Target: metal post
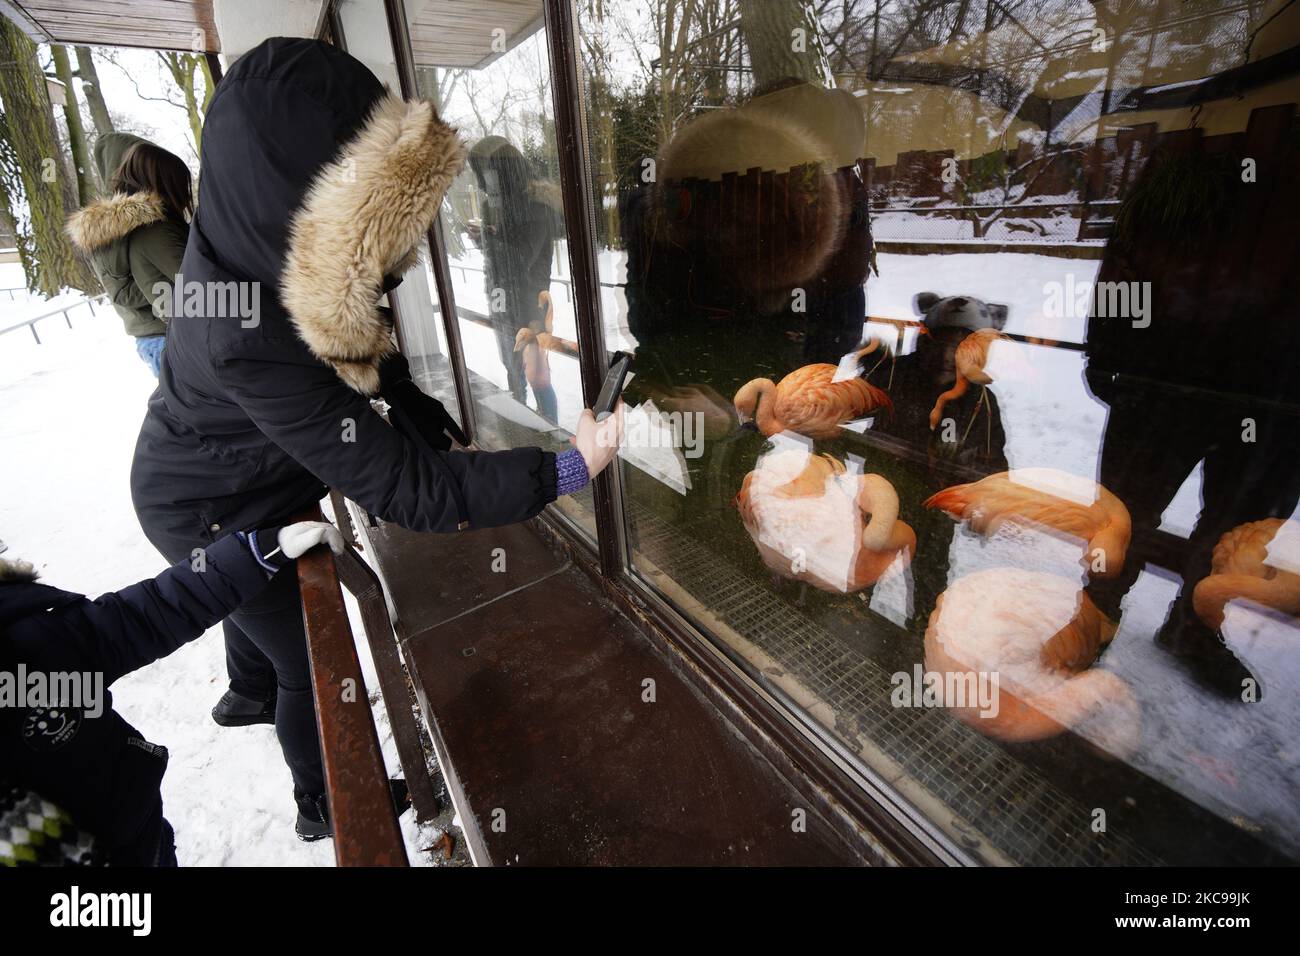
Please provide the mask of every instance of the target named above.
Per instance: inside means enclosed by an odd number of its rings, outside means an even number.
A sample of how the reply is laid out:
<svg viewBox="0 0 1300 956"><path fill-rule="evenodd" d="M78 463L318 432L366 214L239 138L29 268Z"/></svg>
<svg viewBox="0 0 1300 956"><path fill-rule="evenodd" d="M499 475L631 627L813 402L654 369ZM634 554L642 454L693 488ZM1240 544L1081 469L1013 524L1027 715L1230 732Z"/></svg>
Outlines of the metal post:
<svg viewBox="0 0 1300 956"><path fill-rule="evenodd" d="M441 228L441 211L439 215L427 232L431 253L431 264L448 351L448 361L452 370L463 429L472 442L477 432L473 401L459 328L459 315L456 307L449 265ZM418 96L418 86L404 4L403 0L385 0L385 9L402 95L408 99Z"/></svg>
<svg viewBox="0 0 1300 956"><path fill-rule="evenodd" d="M552 85L557 145L580 354L579 358L585 404L590 405L596 400L608 363L600 314L599 279L592 225L594 221L588 189L586 145L583 122L582 87L578 71L580 59L574 11L568 0L546 0L544 7ZM626 553L624 533L620 470L617 466L608 468L592 483L602 575L612 579L622 575Z"/></svg>

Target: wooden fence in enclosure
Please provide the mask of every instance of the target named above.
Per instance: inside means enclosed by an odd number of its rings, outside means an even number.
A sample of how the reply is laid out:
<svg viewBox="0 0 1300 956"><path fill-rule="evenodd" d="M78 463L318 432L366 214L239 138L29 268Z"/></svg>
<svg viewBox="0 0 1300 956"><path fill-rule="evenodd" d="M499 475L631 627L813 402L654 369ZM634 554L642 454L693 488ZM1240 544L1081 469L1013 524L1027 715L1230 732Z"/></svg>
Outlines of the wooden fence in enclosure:
<svg viewBox="0 0 1300 956"><path fill-rule="evenodd" d="M992 222L1001 221L1006 232L1033 242L1044 238L1025 222L1062 209L1072 210L1068 218L1078 222L1069 235L1055 234L1055 242L1107 239L1115 212L1151 156L1163 147L1185 148L1200 138L1207 154L1231 153L1249 156L1253 144L1270 139L1279 127L1295 122L1295 103L1254 108L1242 131L1206 136L1201 128L1159 131L1155 123L1138 124L1089 143L1044 147L1023 141L1016 149L971 159L956 159L952 149L901 152L892 165L882 166L868 158L834 172L845 186L851 212L850 237L865 199L872 215L900 213L916 217L918 234L893 238L929 239L919 224L925 220L970 221L974 239L983 239ZM689 222L691 235L722 246L743 267L773 276L780 275L827 231L826 207L813 187L819 176L817 167L805 164L780 173L756 168L723 174L719 180L692 179L664 182L662 196L670 229ZM991 166L1016 170L1011 186L1021 189L1014 195L983 202L972 200L966 186ZM855 244L849 242L840 254L852 256Z"/></svg>

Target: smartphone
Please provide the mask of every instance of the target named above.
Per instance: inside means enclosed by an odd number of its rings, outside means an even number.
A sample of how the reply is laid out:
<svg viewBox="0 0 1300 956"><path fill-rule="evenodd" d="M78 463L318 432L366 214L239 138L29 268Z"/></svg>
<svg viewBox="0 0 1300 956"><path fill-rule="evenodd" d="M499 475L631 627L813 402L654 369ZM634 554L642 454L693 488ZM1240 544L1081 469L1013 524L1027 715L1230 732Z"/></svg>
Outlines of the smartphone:
<svg viewBox="0 0 1300 956"><path fill-rule="evenodd" d="M608 371L593 407L593 411L596 421L602 421L612 414L618 403L633 358L630 354L620 351L614 354Z"/></svg>

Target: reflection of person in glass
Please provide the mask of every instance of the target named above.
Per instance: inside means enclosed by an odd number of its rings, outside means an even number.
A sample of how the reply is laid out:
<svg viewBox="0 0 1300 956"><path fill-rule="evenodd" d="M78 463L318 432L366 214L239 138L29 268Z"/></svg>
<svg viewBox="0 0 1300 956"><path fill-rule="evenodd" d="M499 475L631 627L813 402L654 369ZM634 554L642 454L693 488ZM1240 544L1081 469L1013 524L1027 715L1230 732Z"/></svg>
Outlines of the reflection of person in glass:
<svg viewBox="0 0 1300 956"><path fill-rule="evenodd" d="M470 151L469 162L484 200L481 221L470 223L470 237L483 249L489 318L507 374L509 390L518 401L524 401L526 384L531 385L539 413L553 421L557 418L556 396L547 376L535 375L531 382L525 376L525 349L516 350L520 330L545 333L545 304L539 304L540 293L549 291L554 241L558 231L559 207L555 186L537 175L519 150L498 135L482 138Z"/></svg>
<svg viewBox="0 0 1300 956"><path fill-rule="evenodd" d="M684 410L682 394L688 395L694 412L730 408L732 394L749 380L759 376L776 380L807 363L835 362L860 344L865 311L863 286L871 253L865 187L855 165L864 152L864 121L853 95L790 79L762 88L740 108L713 110L684 125L660 150L650 177L644 159L630 169L631 192L623 198L622 218L628 255L629 326L638 341L638 389L653 395L661 408Z"/></svg>
<svg viewBox="0 0 1300 956"><path fill-rule="evenodd" d="M1100 481L1125 503L1133 520L1134 544L1121 574L1088 588L1096 604L1115 621L1146 560L1179 573L1182 586L1157 636L1157 643L1185 661L1197 678L1234 698L1242 696L1248 673L1224 644L1222 633L1194 612L1192 590L1210 573L1214 548L1225 534L1249 522L1291 517L1300 491L1295 455L1300 443L1300 382L1295 373L1300 351L1300 319L1295 290L1300 191L1293 173L1300 159L1294 138L1252 121L1248 149L1259 170L1255 181L1243 181L1241 148L1214 154L1204 148L1200 129L1164 140L1122 206L1100 270L1087 339L1087 380L1093 394L1110 406L1100 461ZM1201 514L1186 542L1158 530L1163 513L1198 462L1202 463ZM1131 291L1149 282L1146 316L1121 315L1104 283L1123 283Z"/></svg>

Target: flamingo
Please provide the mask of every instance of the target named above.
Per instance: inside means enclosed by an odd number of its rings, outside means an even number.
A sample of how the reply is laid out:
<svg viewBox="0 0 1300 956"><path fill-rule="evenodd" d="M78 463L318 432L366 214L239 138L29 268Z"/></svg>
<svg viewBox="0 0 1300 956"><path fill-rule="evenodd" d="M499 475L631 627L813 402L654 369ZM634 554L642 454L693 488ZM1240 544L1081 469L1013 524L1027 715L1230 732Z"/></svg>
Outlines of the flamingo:
<svg viewBox="0 0 1300 956"><path fill-rule="evenodd" d="M986 386L993 381L985 370L990 348L995 341L1008 341L1008 337L997 330L989 328L975 331L964 337L955 350L956 377L954 385L939 396L929 415L930 430L934 430L942 419L945 405L965 394L970 383Z"/></svg>
<svg viewBox="0 0 1300 956"><path fill-rule="evenodd" d="M914 530L898 519L898 496L892 485L879 474L848 475L842 462L828 455L811 455L799 449L767 454L745 478L734 502L766 565L779 577L805 582L827 592L852 593L878 581L901 554L905 566L916 549Z"/></svg>
<svg viewBox="0 0 1300 956"><path fill-rule="evenodd" d="M1285 525L1290 524L1295 531L1300 531L1300 523L1274 518L1245 523L1225 533L1216 544L1212 556L1212 573L1197 584L1193 592L1193 609L1206 625L1217 630L1222 626L1227 603L1236 599L1248 600L1294 617L1300 617L1300 574L1280 569L1265 563L1269 545Z"/></svg>
<svg viewBox="0 0 1300 956"><path fill-rule="evenodd" d="M816 439L832 438L837 435L841 424L862 417L879 408L893 409L887 393L858 377L835 380L840 366L827 363L813 363L790 372L777 384L766 378L756 378L745 384L734 396L733 403L742 422L752 421L766 438L787 430ZM856 360L882 346L879 340L873 339L854 354Z"/></svg>
<svg viewBox="0 0 1300 956"><path fill-rule="evenodd" d="M1115 624L1102 614L1074 582L1062 576L1014 568L997 568L968 574L954 581L940 596L928 622L924 643L925 670L945 675L944 686L974 687L970 679L985 675L997 675L996 713L983 712L974 702L946 699L945 703L954 716L988 736L1011 743L1046 739L1087 723L1088 737L1112 752L1127 753L1136 744L1140 717L1137 705L1127 684L1110 671L1090 666L1115 633Z"/></svg>
<svg viewBox="0 0 1300 956"><path fill-rule="evenodd" d="M526 380L534 389L548 387L551 382L549 362L546 351L560 351L577 352L577 343L552 335L554 320L554 310L550 292L543 290L538 294L538 308L545 308L544 331L539 332L529 327L518 329L513 351L523 353Z"/></svg>
<svg viewBox="0 0 1300 956"><path fill-rule="evenodd" d="M1086 540L1089 555L1102 558L1091 562L1091 572L1102 579L1117 576L1123 566L1131 534L1131 519L1124 504L1099 483L1092 483L1094 501L1087 505L1040 490L1041 485L1067 486L1082 480L1075 476L1050 468L1028 468L994 474L976 482L952 486L937 493L924 501L924 508L938 508L958 520L965 520L973 530L986 536L993 535L1005 521L1042 525Z"/></svg>

